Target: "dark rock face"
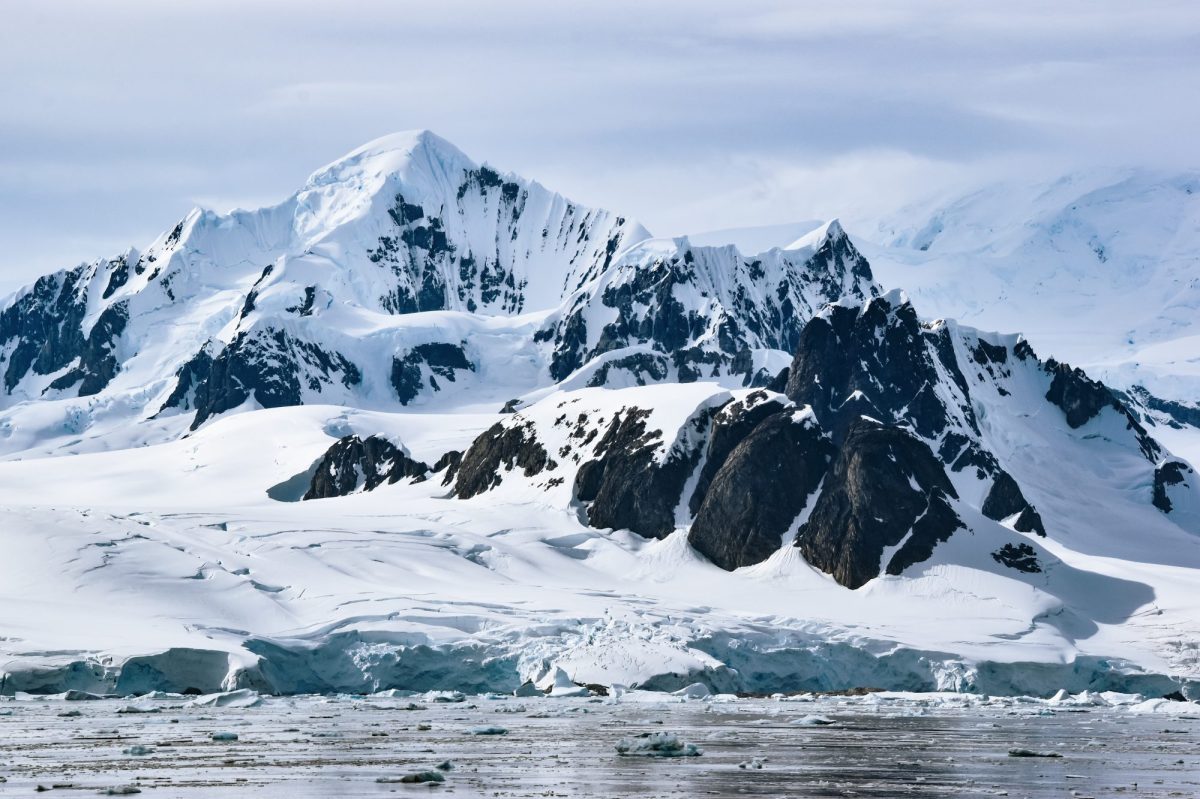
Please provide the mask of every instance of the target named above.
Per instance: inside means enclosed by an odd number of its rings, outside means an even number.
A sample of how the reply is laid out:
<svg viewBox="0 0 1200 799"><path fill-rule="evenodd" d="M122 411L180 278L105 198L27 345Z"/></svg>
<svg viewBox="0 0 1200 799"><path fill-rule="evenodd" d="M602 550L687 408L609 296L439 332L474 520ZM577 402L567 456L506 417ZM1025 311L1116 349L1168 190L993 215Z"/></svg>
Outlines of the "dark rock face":
<svg viewBox="0 0 1200 799"><path fill-rule="evenodd" d="M453 202L447 207L432 209L410 202L398 193L388 213L395 230L381 237L368 254L370 261L396 275L396 287L379 300L392 313L401 314L460 307L472 312L482 310L516 314L524 309L526 281L512 270L508 244L520 236L529 190L485 166L464 173ZM568 203L560 229L543 231L543 238L553 237L565 252L573 252L572 263L581 268L607 269L628 224L619 216L599 241L588 240L589 235L597 239L592 212ZM494 245L475 252L463 242L450 239L445 220L452 215L471 218L496 227Z"/></svg>
<svg viewBox="0 0 1200 799"><path fill-rule="evenodd" d="M539 333L538 340L552 343L551 376L560 381L590 360L605 353L633 347L641 360L629 365L653 380L668 379L662 364L671 364L682 383L727 373L745 374L746 384L769 381L770 376L755 373L748 352L756 347L793 351L805 323L822 304L847 296L862 298L875 293L869 266L839 227L804 261L792 263L784 252L768 271L762 260L748 260L726 250L711 248L687 248L640 263L621 266L614 277L576 295L565 314ZM592 333L596 343L589 346L588 315L596 304L612 310L617 318ZM691 295L703 300L708 307L700 311L680 299ZM606 368L593 379L604 382L610 373Z"/></svg>
<svg viewBox="0 0 1200 799"><path fill-rule="evenodd" d="M922 437L935 440L950 430L971 438L978 435L977 423L968 402L969 390L952 351L946 327L924 327L910 303L894 305L885 298L877 298L862 307L831 306L825 315L814 318L803 330L789 374L786 395L796 403L811 405L822 425L838 443L843 439L849 426L863 414L890 424L907 423ZM934 389L943 384L939 367L949 376L964 401L949 409Z"/></svg>
<svg viewBox="0 0 1200 799"><path fill-rule="evenodd" d="M280 330L264 328L239 333L230 344L214 356L203 350L178 371L176 387L162 408L194 409L196 413L191 428L195 429L213 416L235 408L251 397L265 408L282 407L303 404L302 389L320 392L336 380L347 389L361 383L361 374L356 366L338 352L325 350L313 343L291 337Z"/></svg>
<svg viewBox="0 0 1200 799"><path fill-rule="evenodd" d="M716 565L728 570L761 562L780 548L784 536L824 477L835 452L833 445L821 432L808 409L779 411L763 419L724 458L708 485L689 533L689 543ZM714 434L709 447L711 453L718 438L714 427ZM754 415L747 413L739 421L745 422ZM727 445L723 441L716 449L722 449Z"/></svg>
<svg viewBox="0 0 1200 799"><path fill-rule="evenodd" d="M532 422L519 425L507 426L498 422L478 437L462 457L455 479L454 495L462 499L473 497L499 485L502 480L502 472L520 468L525 477L531 477L548 469L553 469L557 466L537 438Z"/></svg>
<svg viewBox="0 0 1200 799"><path fill-rule="evenodd" d="M1169 486L1184 484L1187 482L1187 477L1194 474L1192 468L1182 461L1167 461L1157 466L1154 473L1154 478L1152 500L1153 505L1164 513L1170 513L1173 509L1173 504L1169 498L1168 491Z"/></svg>
<svg viewBox="0 0 1200 799"><path fill-rule="evenodd" d="M783 412L788 404L784 397L762 391L751 392L744 400L727 403L714 416L708 434L708 442L704 452L702 465L692 494L689 500L689 511L694 515L699 511L712 481L736 446L746 439L765 419Z"/></svg>
<svg viewBox="0 0 1200 799"><path fill-rule="evenodd" d="M417 345L405 355L394 357L391 375L391 382L402 405L406 405L417 397L427 384L433 391L442 390L437 378L456 383L458 372L475 371L475 364L467 358L464 346L440 342Z"/></svg>
<svg viewBox="0 0 1200 799"><path fill-rule="evenodd" d="M589 386L596 387L610 384L610 374L616 370L624 370L630 374L635 384L640 386L655 382L666 380L669 375L668 361L666 357L642 353L638 353L607 361L600 366L588 381Z"/></svg>
<svg viewBox="0 0 1200 799"><path fill-rule="evenodd" d="M1008 567L1024 573L1040 573L1042 570L1037 558L1035 550L1028 544L1022 543L1015 545L1008 543L992 554L992 559Z"/></svg>
<svg viewBox="0 0 1200 799"><path fill-rule="evenodd" d="M362 440L354 434L340 439L329 448L319 462L304 500L343 496L362 490L372 490L385 483L394 483L402 479L422 477L430 471L428 466L409 457L405 451L386 439L374 435Z"/></svg>
<svg viewBox="0 0 1200 799"><path fill-rule="evenodd" d="M1042 537L1046 537L1046 531L1040 515L1032 505L1025 508L1018 517L1014 524L1014 529L1020 532L1033 532Z"/></svg>
<svg viewBox="0 0 1200 799"><path fill-rule="evenodd" d="M1039 514L1026 500L1015 480L1004 471L999 471L981 507L981 512L989 518L999 521L1019 513L1015 523L1016 529L1023 532L1034 532L1044 537L1046 533Z"/></svg>
<svg viewBox="0 0 1200 799"><path fill-rule="evenodd" d="M662 431L647 431L645 421L649 415L648 411L630 408L615 416L593 450L597 457L582 464L577 473L574 487L576 499L587 504L588 523L595 528L629 529L645 537L664 538L676 528L675 512L685 485L699 458L699 449L681 453L672 451L660 464L655 456L662 441Z"/></svg>
<svg viewBox="0 0 1200 799"><path fill-rule="evenodd" d="M433 466L432 472L436 474L444 473L442 481L442 485L449 485L455 477L461 465L463 457L463 453L456 450L452 450L443 454Z"/></svg>
<svg viewBox="0 0 1200 799"><path fill-rule="evenodd" d="M1044 368L1053 378L1045 398L1065 413L1068 425L1072 428L1078 428L1096 416L1106 407L1121 410L1121 405L1107 388L1101 383L1091 380L1081 369L1073 369L1068 365L1049 359Z"/></svg>
<svg viewBox="0 0 1200 799"><path fill-rule="evenodd" d="M851 425L810 517L797 533L796 543L808 563L832 575L842 585L856 589L878 575L882 567L889 574L899 574L910 565L927 559L935 546L963 525L947 500L958 497L942 467L926 444L900 429L862 420ZM885 565L881 563L885 548L900 545Z"/></svg>
<svg viewBox="0 0 1200 799"><path fill-rule="evenodd" d="M52 390L63 390L78 384L78 396L92 396L103 390L116 375L120 368L115 352L116 342L126 327L128 320L127 306L124 301L110 306L102 312L83 343L76 366L53 381L48 388Z"/></svg>
<svg viewBox="0 0 1200 799"><path fill-rule="evenodd" d="M27 374L47 375L71 367L48 386L49 390L65 390L78 385L78 396L93 395L104 389L120 369L114 350L128 322L127 305L123 302L113 304L104 310L86 335L82 328L88 308L87 282L97 267L93 265L45 276L37 280L31 289L16 298L0 315L0 346L11 347L4 370L4 387L10 393Z"/></svg>
<svg viewBox="0 0 1200 799"><path fill-rule="evenodd" d="M1028 504L1015 480L1005 472L1001 472L996 477L983 503L981 510L986 517L996 520L1001 520L1021 512Z"/></svg>

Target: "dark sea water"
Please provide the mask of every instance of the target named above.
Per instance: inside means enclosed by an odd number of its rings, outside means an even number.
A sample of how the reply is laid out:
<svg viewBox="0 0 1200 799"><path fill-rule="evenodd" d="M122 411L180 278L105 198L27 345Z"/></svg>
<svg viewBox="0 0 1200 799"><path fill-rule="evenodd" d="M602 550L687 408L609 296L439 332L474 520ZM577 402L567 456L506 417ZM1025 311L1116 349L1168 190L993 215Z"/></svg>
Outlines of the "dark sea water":
<svg viewBox="0 0 1200 799"><path fill-rule="evenodd" d="M84 701L34 699L0 702L0 796L32 796L40 786L52 795L75 796L134 789L149 797L366 797L447 793L462 797L975 797L1200 797L1200 705L1170 703L1151 713L1143 706L1106 707L1013 700L962 701L940 697L827 697L808 700L656 701L641 694L634 700L464 697L463 701L441 702L432 697L329 697L269 698L252 707L189 706L185 697ZM623 756L615 748L620 740L666 731L702 750L701 755L675 758ZM444 777L442 782L408 784L395 781L428 770ZM1012 749L1059 757L1011 756ZM238 740L213 740L213 733L235 733Z"/></svg>

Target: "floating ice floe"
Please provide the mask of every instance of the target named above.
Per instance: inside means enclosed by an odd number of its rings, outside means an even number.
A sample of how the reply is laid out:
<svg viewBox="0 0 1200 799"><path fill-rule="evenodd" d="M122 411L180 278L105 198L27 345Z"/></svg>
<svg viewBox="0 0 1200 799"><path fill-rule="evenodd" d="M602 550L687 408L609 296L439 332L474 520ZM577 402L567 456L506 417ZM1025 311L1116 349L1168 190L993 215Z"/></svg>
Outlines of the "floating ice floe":
<svg viewBox="0 0 1200 799"><path fill-rule="evenodd" d="M806 715L790 722L794 725L799 726L827 726L836 724L836 721L825 716L817 715Z"/></svg>
<svg viewBox="0 0 1200 799"><path fill-rule="evenodd" d="M437 783L442 783L445 779L443 774L437 771L428 770L408 774L398 777L393 777L383 776L376 778L376 783L387 784L397 783L406 784Z"/></svg>
<svg viewBox="0 0 1200 799"><path fill-rule="evenodd" d="M508 734L507 728L493 725L475 727L471 731L471 735L488 736L495 736Z"/></svg>
<svg viewBox="0 0 1200 799"><path fill-rule="evenodd" d="M697 756L701 755L702 751L697 746L682 739L675 733L667 732L642 733L632 738L623 738L616 745L616 749L619 755L628 756L663 757L667 758Z"/></svg>
<svg viewBox="0 0 1200 799"><path fill-rule="evenodd" d="M262 698L257 692L247 689L239 689L233 691L204 695L188 702L185 706L190 707L212 707L245 708L256 707L262 703Z"/></svg>

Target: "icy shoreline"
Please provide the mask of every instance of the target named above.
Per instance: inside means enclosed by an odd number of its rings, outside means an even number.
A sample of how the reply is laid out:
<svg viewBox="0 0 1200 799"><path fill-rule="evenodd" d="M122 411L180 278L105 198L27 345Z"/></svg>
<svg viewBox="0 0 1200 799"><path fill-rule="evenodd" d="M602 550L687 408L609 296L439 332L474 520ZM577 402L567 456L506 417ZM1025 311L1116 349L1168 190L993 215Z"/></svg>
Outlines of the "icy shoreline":
<svg viewBox="0 0 1200 799"><path fill-rule="evenodd" d="M1 670L0 696L78 693L111 698L158 693L209 694L243 689L276 696L349 694L366 695L387 691L414 695L430 691L509 695L526 692L536 683L538 693L551 690L555 671L576 686L591 686L598 692L626 689L626 684L572 679L557 666L545 662L531 672L518 644L505 648L480 646L398 646L387 637L351 632L337 634L318 644L288 646L257 639L246 641L244 653L179 648L118 662L100 657L69 659L56 665L10 662ZM648 671L627 685L643 691L665 695L699 685L708 693L747 696L895 691L1005 697L1051 697L1064 691L1070 694L1109 692L1154 698L1173 695L1200 702L1200 680L1140 671L1131 663L1083 655L1068 663L969 661L954 656L899 647L878 655L846 643L818 642L807 648L760 648L751 641L723 634L692 642L691 649L712 658L708 668L671 672Z"/></svg>

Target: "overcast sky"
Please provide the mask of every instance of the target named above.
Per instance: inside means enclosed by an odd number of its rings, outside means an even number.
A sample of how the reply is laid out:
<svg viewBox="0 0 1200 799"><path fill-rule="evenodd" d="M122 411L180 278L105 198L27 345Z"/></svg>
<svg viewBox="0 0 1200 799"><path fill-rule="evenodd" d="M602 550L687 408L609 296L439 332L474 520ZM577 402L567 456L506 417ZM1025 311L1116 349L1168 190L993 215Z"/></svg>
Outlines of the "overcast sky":
<svg viewBox="0 0 1200 799"><path fill-rule="evenodd" d="M1200 2L1064 0L1029 2L643 2L248 2L69 2L6 0L0 7L0 288L6 290L45 271L146 243L197 204L221 210L276 202L297 189L311 171L369 139L404 128L431 128L480 160L525 175L581 201L633 215L660 234L880 212L942 187L1007 175L1126 165L1182 168L1200 166Z"/></svg>

